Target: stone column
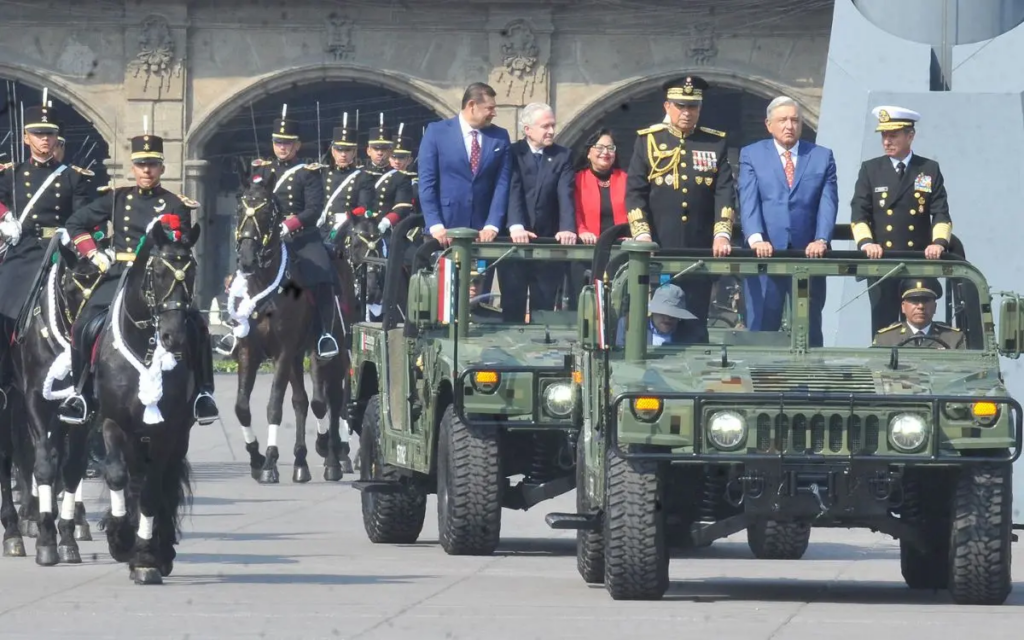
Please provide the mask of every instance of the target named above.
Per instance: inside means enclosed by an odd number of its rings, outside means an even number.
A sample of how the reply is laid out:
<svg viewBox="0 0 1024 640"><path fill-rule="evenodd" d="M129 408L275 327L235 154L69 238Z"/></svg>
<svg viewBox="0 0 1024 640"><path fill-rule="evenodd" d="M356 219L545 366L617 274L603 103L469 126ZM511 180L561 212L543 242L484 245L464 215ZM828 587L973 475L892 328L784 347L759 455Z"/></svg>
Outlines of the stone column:
<svg viewBox="0 0 1024 640"><path fill-rule="evenodd" d="M208 307L211 278L215 272L216 260L210 261L211 254L216 254L216 240L210 232L212 219L217 214L213 203L207 201L206 194L206 178L210 163L206 159L185 160L183 191L185 195L199 203L201 207L195 212L193 222L200 224L202 231L199 242L194 251L197 262L196 296L202 309Z"/></svg>
<svg viewBox="0 0 1024 640"><path fill-rule="evenodd" d="M521 11L495 7L490 10L487 26L489 36L490 58L494 65L487 81L497 92L498 114L494 123L508 129L513 142L522 136L518 122L521 108L533 102L550 103L550 80L548 63L551 51L551 35L554 30L550 9L546 10L539 8L531 13L531 18L521 18Z"/></svg>

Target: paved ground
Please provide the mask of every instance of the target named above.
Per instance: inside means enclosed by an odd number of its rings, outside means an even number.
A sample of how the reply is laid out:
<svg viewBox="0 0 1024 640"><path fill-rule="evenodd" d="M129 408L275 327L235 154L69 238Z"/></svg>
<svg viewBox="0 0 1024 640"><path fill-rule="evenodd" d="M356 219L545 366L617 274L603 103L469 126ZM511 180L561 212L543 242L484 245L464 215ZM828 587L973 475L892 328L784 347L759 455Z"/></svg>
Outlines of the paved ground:
<svg viewBox="0 0 1024 640"><path fill-rule="evenodd" d="M815 530L808 555L802 561L766 562L753 560L741 535L672 563L672 587L664 601L653 603L615 603L602 588L587 587L576 574L574 536L545 528L543 513L573 508L572 494L527 513L505 511L503 546L493 558L449 558L437 545L433 500L421 543L407 547L379 546L369 543L362 528L358 493L347 484L325 484L316 468L312 484L291 485L289 468L282 465L282 485L264 488L248 477L239 429L231 416L222 427L195 428L191 456L196 473L196 498L173 574L163 586L139 587L128 581L126 568L111 561L99 531L96 542L82 543L84 565L41 568L27 559L0 559L0 638L302 638L527 640L536 638L711 637L718 639L855 639L963 638L980 631L990 638L1018 634L1024 588L1019 582L1007 605L999 608L961 607L950 604L946 594L910 593L900 579L897 547L891 539L861 532ZM86 485L92 523L108 502L101 482ZM218 394L223 413L230 413L235 380L223 376ZM1018 553L1014 573L1024 578L1024 554ZM266 380L261 380L253 397L265 397ZM282 428L280 443L290 443L292 432ZM263 441L266 428L256 429Z"/></svg>

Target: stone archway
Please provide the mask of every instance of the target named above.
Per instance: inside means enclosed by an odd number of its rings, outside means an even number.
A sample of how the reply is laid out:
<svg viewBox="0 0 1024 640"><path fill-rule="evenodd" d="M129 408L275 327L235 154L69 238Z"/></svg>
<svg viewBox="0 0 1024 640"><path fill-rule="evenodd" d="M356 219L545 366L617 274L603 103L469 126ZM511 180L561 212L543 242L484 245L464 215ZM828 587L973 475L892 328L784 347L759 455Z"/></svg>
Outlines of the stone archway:
<svg viewBox="0 0 1024 640"><path fill-rule="evenodd" d="M40 92L44 87L48 89L50 100L57 105L74 110L102 136L104 143L109 144L114 138L112 128L96 108L69 84L59 78L52 75L43 75L32 69L11 63L0 62L0 79L16 81L24 84Z"/></svg>

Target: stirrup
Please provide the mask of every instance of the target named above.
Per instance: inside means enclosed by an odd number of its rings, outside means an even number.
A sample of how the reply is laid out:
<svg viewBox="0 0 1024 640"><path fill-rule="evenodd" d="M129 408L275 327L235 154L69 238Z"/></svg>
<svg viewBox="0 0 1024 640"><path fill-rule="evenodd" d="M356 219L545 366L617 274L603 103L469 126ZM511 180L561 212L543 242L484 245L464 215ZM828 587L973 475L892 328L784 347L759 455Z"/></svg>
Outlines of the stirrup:
<svg viewBox="0 0 1024 640"><path fill-rule="evenodd" d="M211 394L207 392L203 392L198 394L193 406L193 412L195 420L201 425L205 426L214 423L219 417L219 412L216 406L215 400ZM213 415L200 415L199 410L200 401L205 398L209 398L213 409Z"/></svg>
<svg viewBox="0 0 1024 640"><path fill-rule="evenodd" d="M214 349L218 353L225 356L231 356L237 346L237 339L233 333L228 333L220 339Z"/></svg>
<svg viewBox="0 0 1024 640"><path fill-rule="evenodd" d="M78 425L84 424L88 418L88 405L86 399L81 394L75 394L65 399L58 408L59 419L65 424Z"/></svg>
<svg viewBox="0 0 1024 640"><path fill-rule="evenodd" d="M320 359L329 359L338 355L339 351L338 344L333 336L329 333L325 333L319 338L317 346L317 354Z"/></svg>

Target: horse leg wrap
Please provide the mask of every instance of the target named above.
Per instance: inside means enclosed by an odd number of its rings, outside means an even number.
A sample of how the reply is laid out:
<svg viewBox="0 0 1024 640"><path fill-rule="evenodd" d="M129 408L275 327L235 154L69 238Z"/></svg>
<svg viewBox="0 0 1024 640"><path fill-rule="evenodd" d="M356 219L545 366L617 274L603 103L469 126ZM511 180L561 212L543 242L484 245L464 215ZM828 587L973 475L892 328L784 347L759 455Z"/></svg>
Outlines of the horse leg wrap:
<svg viewBox="0 0 1024 640"><path fill-rule="evenodd" d="M267 447L277 447L277 439L278 425L274 424L270 424L268 428L268 434Z"/></svg>
<svg viewBox="0 0 1024 640"><path fill-rule="evenodd" d="M48 513L52 513L53 505L52 485L38 485L39 510L40 514Z"/></svg>
<svg viewBox="0 0 1024 640"><path fill-rule="evenodd" d="M242 426L241 428L243 435L246 444L250 444L256 441L256 437L252 427Z"/></svg>
<svg viewBox="0 0 1024 640"><path fill-rule="evenodd" d="M114 517L123 517L127 515L126 504L124 490L110 490L111 514Z"/></svg>
<svg viewBox="0 0 1024 640"><path fill-rule="evenodd" d="M154 516L146 516L140 514L138 531L137 534L140 539L145 540L151 540L153 536L154 520Z"/></svg>
<svg viewBox="0 0 1024 640"><path fill-rule="evenodd" d="M65 491L61 504L60 517L63 520L74 520L75 518L76 495L69 492Z"/></svg>

